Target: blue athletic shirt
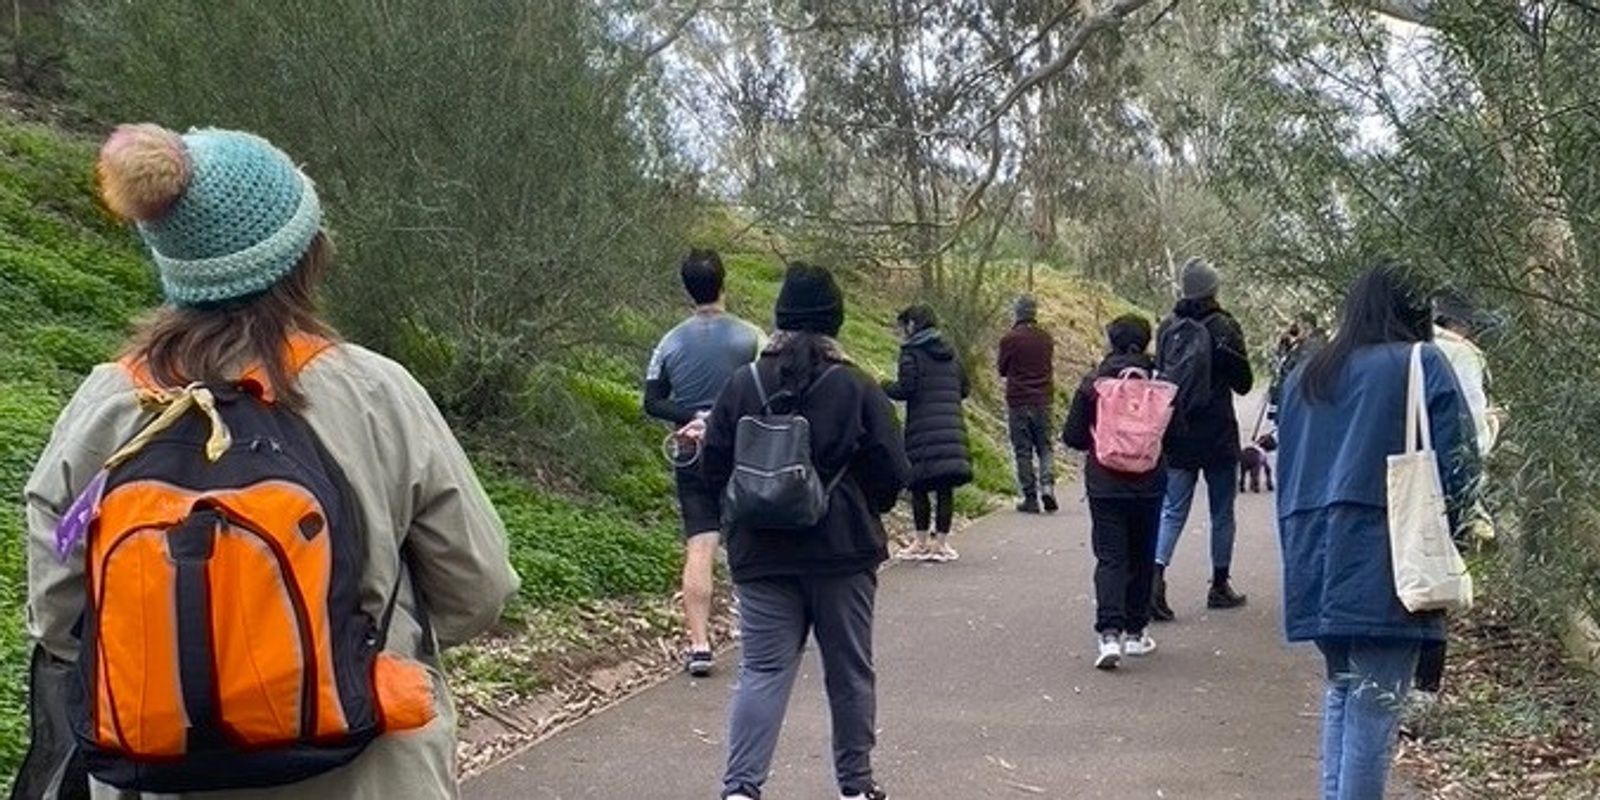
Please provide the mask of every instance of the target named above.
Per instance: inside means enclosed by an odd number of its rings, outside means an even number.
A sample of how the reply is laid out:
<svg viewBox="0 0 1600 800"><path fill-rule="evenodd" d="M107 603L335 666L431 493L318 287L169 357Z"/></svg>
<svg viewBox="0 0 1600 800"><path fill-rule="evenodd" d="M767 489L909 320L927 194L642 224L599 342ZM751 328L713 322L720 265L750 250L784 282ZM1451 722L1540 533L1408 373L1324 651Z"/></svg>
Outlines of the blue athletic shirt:
<svg viewBox="0 0 1600 800"><path fill-rule="evenodd" d="M667 384L672 404L693 412L710 410L723 386L734 372L755 360L764 344L764 334L754 325L726 312L696 314L680 323L663 336L651 356L645 377L646 382L658 381Z"/></svg>

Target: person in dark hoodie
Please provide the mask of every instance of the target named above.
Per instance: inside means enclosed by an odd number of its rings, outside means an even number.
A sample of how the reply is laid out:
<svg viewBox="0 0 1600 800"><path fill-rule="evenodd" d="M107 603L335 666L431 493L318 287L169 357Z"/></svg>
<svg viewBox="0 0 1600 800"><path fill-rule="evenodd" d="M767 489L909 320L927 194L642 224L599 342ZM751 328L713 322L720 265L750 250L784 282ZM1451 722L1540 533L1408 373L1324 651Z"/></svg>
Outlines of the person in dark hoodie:
<svg viewBox="0 0 1600 800"><path fill-rule="evenodd" d="M905 308L896 318L903 340L899 357L897 378L883 386L889 397L906 403L905 445L912 469L910 484L915 540L900 556L905 559L945 562L957 559L959 554L947 543L952 524L955 487L971 482L973 476L962 404L970 389L968 378L953 349L941 336L933 309L921 304Z"/></svg>
<svg viewBox="0 0 1600 800"><path fill-rule="evenodd" d="M872 639L878 565L887 558L887 534L879 516L893 508L911 473L891 402L877 382L850 362L835 339L844 320L844 299L830 271L796 262L786 272L775 307L776 332L752 368L733 373L706 419L701 465L710 484L722 490L731 478L740 417L760 412L763 386L771 397L787 390L796 401L776 403L775 412L801 414L810 424L812 461L823 476L844 475L830 494L828 510L820 523L807 530L766 530L730 525L724 530L728 562L740 611L741 664L729 711L728 756L722 798L757 799L767 777L808 633L814 637L822 662L832 722L834 771L841 797L851 800L872 800L886 796L873 780L871 753L875 743L875 680Z"/></svg>
<svg viewBox="0 0 1600 800"><path fill-rule="evenodd" d="M1151 338L1151 324L1139 314L1119 315L1106 328L1110 350L1096 369L1084 378L1073 397L1063 432L1063 442L1068 448L1085 452L1085 482L1090 511L1092 548L1097 561L1095 573L1096 615L1095 630L1100 648L1094 665L1101 669L1115 669L1122 656L1144 656L1156 650L1155 640L1146 633L1155 564L1155 548L1166 478L1165 464L1143 473L1119 472L1102 465L1094 456L1094 434L1098 422L1096 379L1121 375L1125 369L1136 368L1149 376L1156 366L1147 351Z"/></svg>
<svg viewBox="0 0 1600 800"><path fill-rule="evenodd" d="M1183 268L1180 278L1182 297L1157 331L1157 363L1165 363L1162 349L1172 346L1167 335L1178 318L1198 320L1208 333L1211 345L1209 402L1188 414L1175 415L1163 444L1169 471L1157 545L1152 614L1155 620L1170 621L1175 616L1167 601L1165 572L1186 523L1198 481L1204 474L1209 500L1212 576L1206 607L1221 610L1245 605L1247 597L1232 589L1230 569L1236 531L1234 509L1238 486L1238 464L1241 451L1239 430L1233 396L1247 394L1255 381L1242 331L1236 319L1221 307L1216 298L1221 278L1216 269L1199 259L1190 259Z"/></svg>

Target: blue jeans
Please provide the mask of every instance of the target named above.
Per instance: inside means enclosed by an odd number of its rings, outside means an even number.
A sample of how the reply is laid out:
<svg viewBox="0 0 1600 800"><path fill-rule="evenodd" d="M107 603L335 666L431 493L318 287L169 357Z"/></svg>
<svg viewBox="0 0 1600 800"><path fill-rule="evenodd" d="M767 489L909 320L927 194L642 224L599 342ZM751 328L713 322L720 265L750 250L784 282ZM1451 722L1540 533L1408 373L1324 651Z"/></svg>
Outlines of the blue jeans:
<svg viewBox="0 0 1600 800"><path fill-rule="evenodd" d="M1158 565L1170 565L1179 538L1188 519L1196 486L1202 471L1207 485L1211 527L1210 533L1212 566L1214 570L1225 570L1231 565L1236 530L1234 508L1237 491L1237 464L1231 461L1197 470L1169 468L1155 559Z"/></svg>
<svg viewBox="0 0 1600 800"><path fill-rule="evenodd" d="M1330 639L1317 641L1327 666L1321 754L1322 800L1382 800L1403 708L1421 648L1421 641L1384 639Z"/></svg>
<svg viewBox="0 0 1600 800"><path fill-rule="evenodd" d="M758 798L770 768L808 632L815 638L821 659L832 724L833 764L841 795L861 793L872 785L871 752L875 745L875 674L872 656L872 629L877 578L873 571L826 577L778 577L734 583L734 591L739 603L742 657L729 711L728 757L722 796L739 793Z"/></svg>

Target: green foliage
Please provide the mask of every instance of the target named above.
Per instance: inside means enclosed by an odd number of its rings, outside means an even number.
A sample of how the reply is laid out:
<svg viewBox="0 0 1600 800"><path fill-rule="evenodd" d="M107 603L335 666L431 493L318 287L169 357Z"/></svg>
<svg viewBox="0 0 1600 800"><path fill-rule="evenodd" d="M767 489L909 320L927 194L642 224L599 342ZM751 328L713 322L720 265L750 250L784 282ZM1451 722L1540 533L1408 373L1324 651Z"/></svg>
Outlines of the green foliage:
<svg viewBox="0 0 1600 800"><path fill-rule="evenodd" d="M6 498L5 513L0 515L0 776L11 776L26 744L26 672L29 656L22 611L26 598L26 540L18 498L38 452L48 437L60 399L47 387L33 382L0 380L0 489Z"/></svg>
<svg viewBox="0 0 1600 800"><path fill-rule="evenodd" d="M510 532L511 558L523 579L520 603L536 605L562 604L596 598L671 592L681 568L681 547L674 528L666 523L643 528L634 517L621 511L582 506L572 501L529 489L523 482L494 477L485 483Z"/></svg>
<svg viewBox="0 0 1600 800"><path fill-rule="evenodd" d="M239 127L261 132L289 151L317 181L341 254L329 293L335 317L348 334L406 363L425 362L426 383L457 420L504 422L522 375L532 364L609 334L601 323L620 308L648 304L640 276L651 273L684 237L692 197L676 183L677 167L662 146L648 68L623 44L602 7L572 0L537 3L332 0L303 6L269 3L200 8L182 0L152 0L133 4L81 4L74 20L73 78L96 112L111 118L151 118L178 128L191 124Z"/></svg>

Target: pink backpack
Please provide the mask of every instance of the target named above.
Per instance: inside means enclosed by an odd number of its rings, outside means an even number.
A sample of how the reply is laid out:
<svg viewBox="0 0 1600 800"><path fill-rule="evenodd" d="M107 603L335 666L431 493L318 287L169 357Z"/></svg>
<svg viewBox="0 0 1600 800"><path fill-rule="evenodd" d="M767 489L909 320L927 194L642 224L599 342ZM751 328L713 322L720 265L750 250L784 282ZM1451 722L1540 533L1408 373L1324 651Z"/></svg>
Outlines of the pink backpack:
<svg viewBox="0 0 1600 800"><path fill-rule="evenodd" d="M1146 371L1131 367L1125 369L1116 377L1102 377L1095 380L1096 402L1096 423L1092 431L1095 459L1109 470L1130 473L1144 473L1153 470L1159 463L1164 433L1173 415L1178 386L1171 382L1151 379Z"/></svg>

